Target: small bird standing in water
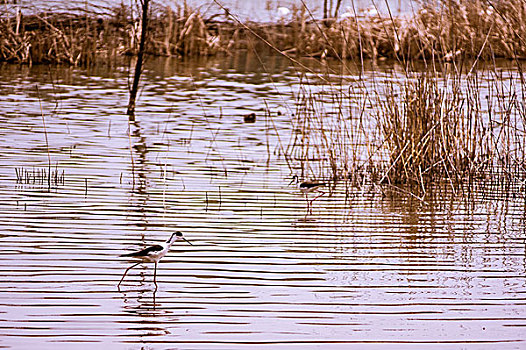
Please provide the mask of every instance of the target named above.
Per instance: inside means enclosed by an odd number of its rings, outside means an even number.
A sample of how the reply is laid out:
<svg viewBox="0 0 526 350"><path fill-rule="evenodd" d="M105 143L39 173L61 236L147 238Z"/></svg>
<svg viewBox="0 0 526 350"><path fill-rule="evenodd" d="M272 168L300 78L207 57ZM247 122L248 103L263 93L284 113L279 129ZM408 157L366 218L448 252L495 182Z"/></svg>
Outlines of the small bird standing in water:
<svg viewBox="0 0 526 350"><path fill-rule="evenodd" d="M294 175L292 180L289 185L295 182L299 184L300 191L304 194L307 201L307 210L312 214L312 210L311 206L312 202L326 193L319 189L327 185L327 183L314 181L309 181L299 182L299 179L297 175ZM313 192L318 192L321 193L309 201L308 194Z"/></svg>
<svg viewBox="0 0 526 350"><path fill-rule="evenodd" d="M156 277L156 273L157 265L161 258L165 256L169 250L172 245L177 241L185 241L191 245L193 244L184 238L181 232L177 231L171 235L171 236L166 242L151 246L139 251L127 254L119 255L122 257L130 257L136 259L142 260L126 269L117 287L120 288L120 285L124 279L129 270L138 265L142 263L152 262L155 263L154 276L154 283L157 289Z"/></svg>

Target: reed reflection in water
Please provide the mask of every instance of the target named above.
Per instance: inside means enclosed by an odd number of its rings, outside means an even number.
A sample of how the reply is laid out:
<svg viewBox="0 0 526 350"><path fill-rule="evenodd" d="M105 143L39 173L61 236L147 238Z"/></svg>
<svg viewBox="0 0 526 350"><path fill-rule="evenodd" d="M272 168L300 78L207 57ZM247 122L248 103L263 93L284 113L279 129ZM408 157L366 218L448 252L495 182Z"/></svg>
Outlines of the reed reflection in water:
<svg viewBox="0 0 526 350"><path fill-rule="evenodd" d="M347 188L341 184L313 202L311 215L302 192L289 184L291 175L277 138L291 133L290 115L299 82L294 69L276 57L264 70L249 60L192 63L176 68L168 61L148 67L135 123L130 125L125 117L126 71L84 71L79 69L1 66L0 71L0 150L0 209L1 213L0 346L7 348L155 348L222 349L245 348L347 348L353 344L362 348L523 348L525 344L525 267L524 198L475 191L468 202L442 188L426 203L396 192L381 193L373 187ZM116 256L161 241L178 229L195 245L175 245L159 264L156 292L150 265L132 268L120 292L115 288L127 265ZM44 109L52 165L64 173L64 183L18 183L14 168L49 169L38 98ZM259 115L255 123L245 124L242 117L251 113ZM271 120L264 114L267 105L274 112Z"/></svg>

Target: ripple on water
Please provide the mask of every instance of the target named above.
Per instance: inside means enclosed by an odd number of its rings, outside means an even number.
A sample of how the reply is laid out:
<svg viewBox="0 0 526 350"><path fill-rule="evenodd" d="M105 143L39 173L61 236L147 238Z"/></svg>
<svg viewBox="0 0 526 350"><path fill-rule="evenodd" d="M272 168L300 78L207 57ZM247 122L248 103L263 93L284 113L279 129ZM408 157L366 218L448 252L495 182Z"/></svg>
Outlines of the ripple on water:
<svg viewBox="0 0 526 350"><path fill-rule="evenodd" d="M524 348L526 319L524 204L521 198L487 201L476 195L469 205L447 192L425 205L399 194L382 195L373 190L337 188L313 202L313 214L309 214L304 196L289 184L291 175L285 160L279 155L291 128L288 111L265 119L263 109L293 106L298 83L293 71L248 74L230 63L216 62L214 68L182 67L160 85L158 76L146 74L136 124L129 124L123 112L126 99L126 72L74 72L58 91L41 77L37 68L14 72L0 68L0 91L9 91L0 104L0 149L4 150L0 163L0 212L3 218L0 234L0 348L104 347L109 348L149 347L201 349L264 348L346 348L354 343L361 348ZM131 270L119 291L115 286L130 262L117 256L167 238L175 230L181 230L194 245L177 244L158 266L158 291L153 291L153 265L144 265ZM57 186L17 182L14 168L47 169L48 161L38 99L27 91L39 81L53 167L65 172L65 183ZM259 115L255 124L243 124L243 115L254 111ZM193 80L186 77L192 71Z"/></svg>

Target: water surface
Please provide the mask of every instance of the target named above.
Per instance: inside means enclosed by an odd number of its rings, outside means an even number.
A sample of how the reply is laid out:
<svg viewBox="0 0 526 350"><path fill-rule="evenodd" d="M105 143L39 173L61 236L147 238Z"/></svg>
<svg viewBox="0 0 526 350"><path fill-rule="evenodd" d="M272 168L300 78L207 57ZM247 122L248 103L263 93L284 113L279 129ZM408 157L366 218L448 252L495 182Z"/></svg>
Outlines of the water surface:
<svg viewBox="0 0 526 350"><path fill-rule="evenodd" d="M472 193L469 200L442 189L424 203L401 193L383 193L373 186L346 189L342 184L315 201L310 214L304 196L290 183L291 171L283 154L293 132L291 121L300 81L312 83L312 90L324 88L313 74L302 75L284 60L266 57L264 67L253 57L201 62L150 61L145 73L135 123L130 123L125 113L127 100L127 69L0 66L0 210L3 218L0 227L0 347L17 349L96 348L127 349L221 349L266 348L293 349L404 348L525 349L526 304L525 205L523 196L488 195L482 191ZM157 292L153 283L153 265L133 268L118 291L117 284L130 262L117 256L167 239L174 230L181 230L194 245L178 243L159 265ZM17 181L15 169L48 170L49 161L64 181L39 181L30 175L27 181ZM255 124L244 123L242 117L253 112L258 115ZM347 80L358 79L351 71Z"/></svg>

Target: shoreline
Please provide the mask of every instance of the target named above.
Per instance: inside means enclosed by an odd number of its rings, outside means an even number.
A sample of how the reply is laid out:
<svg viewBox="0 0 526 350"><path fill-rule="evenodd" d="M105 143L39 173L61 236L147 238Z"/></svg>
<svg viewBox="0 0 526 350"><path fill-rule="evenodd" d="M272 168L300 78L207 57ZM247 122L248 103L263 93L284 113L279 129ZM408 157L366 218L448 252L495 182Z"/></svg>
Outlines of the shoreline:
<svg viewBox="0 0 526 350"><path fill-rule="evenodd" d="M491 61L500 58L516 60L526 60L526 3L515 3L511 0L505 0L494 6L481 1L462 4L459 0L447 1L443 0L438 7L425 6L412 16L382 17L377 14L343 15L338 18L315 20L309 17L308 9L296 9L287 21L281 20L273 23L239 22L233 14L225 20L215 19L226 14L218 14L205 18L202 14L187 7L169 8L157 8L150 13L146 54L156 56L193 57L234 54L237 50L274 51L293 58L310 57L321 59L330 58L362 62L367 59L376 60L395 60L405 65L425 61L449 62L466 59ZM120 57L137 54L141 23L130 9L122 5L113 9L109 15L54 13L44 13L26 16L20 13L15 17L0 18L0 62L28 64L67 64L77 66L88 66L100 62L114 62Z"/></svg>

